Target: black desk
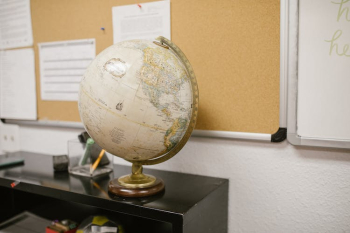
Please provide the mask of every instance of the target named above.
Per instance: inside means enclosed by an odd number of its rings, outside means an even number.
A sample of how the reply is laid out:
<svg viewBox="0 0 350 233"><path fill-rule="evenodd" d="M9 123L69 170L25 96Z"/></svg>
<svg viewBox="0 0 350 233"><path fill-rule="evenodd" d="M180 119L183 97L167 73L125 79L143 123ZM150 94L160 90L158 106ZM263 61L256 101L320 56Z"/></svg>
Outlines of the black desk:
<svg viewBox="0 0 350 233"><path fill-rule="evenodd" d="M136 232L189 233L204 232L227 233L228 209L228 180L224 179L179 173L145 169L145 173L151 174L162 178L166 185L165 192L146 198L123 198L110 195L107 191L107 186L110 179L130 173L131 168L127 166L115 165L113 174L92 179L70 175L66 172L60 173L52 171L52 156L26 152L17 152L12 154L23 156L25 160L24 165L0 170L0 206L0 222L25 210L49 219L60 219L69 218L79 222L91 215L99 214L108 216L121 222L129 233ZM18 180L22 181L12 189L11 183Z"/></svg>

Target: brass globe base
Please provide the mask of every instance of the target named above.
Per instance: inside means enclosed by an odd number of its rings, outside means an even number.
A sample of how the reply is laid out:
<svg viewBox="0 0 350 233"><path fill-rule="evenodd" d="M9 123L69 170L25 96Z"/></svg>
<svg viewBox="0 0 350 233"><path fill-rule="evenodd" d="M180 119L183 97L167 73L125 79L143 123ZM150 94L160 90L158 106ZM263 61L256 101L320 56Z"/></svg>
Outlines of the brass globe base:
<svg viewBox="0 0 350 233"><path fill-rule="evenodd" d="M132 170L132 174L120 177L120 178L112 180L109 183L108 190L109 192L118 196L129 197L143 197L147 196L154 195L164 190L164 182L160 179L150 175L146 175L142 173L142 165L133 162Z"/></svg>
<svg viewBox="0 0 350 233"><path fill-rule="evenodd" d="M130 175L123 176L119 178L118 179L118 183L122 186L129 188L144 188L152 186L156 180L156 178L155 177L150 175L140 174L136 175L132 174Z"/></svg>
<svg viewBox="0 0 350 233"><path fill-rule="evenodd" d="M165 187L164 182L160 179L157 178L153 184L153 185L148 187L142 188L130 188L120 185L117 179L115 179L109 182L108 191L113 194L118 196L127 197L144 197L154 195L163 191Z"/></svg>

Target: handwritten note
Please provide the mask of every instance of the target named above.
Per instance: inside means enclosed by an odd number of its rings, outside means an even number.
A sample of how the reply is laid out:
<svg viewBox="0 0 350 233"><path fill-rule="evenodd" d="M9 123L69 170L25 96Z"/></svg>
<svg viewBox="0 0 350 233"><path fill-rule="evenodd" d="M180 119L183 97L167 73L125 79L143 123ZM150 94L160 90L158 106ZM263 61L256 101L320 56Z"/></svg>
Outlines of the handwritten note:
<svg viewBox="0 0 350 233"><path fill-rule="evenodd" d="M330 4L335 5L338 9L338 11L336 15L334 15L334 19L338 22L348 22L348 23L345 28L344 26L334 32L333 35L330 40L325 40L326 42L330 44L329 53L329 55L336 55L341 56L350 57L350 40L346 43L339 43L344 36L343 33L344 30L350 30L350 0L338 0L338 2L331 1Z"/></svg>

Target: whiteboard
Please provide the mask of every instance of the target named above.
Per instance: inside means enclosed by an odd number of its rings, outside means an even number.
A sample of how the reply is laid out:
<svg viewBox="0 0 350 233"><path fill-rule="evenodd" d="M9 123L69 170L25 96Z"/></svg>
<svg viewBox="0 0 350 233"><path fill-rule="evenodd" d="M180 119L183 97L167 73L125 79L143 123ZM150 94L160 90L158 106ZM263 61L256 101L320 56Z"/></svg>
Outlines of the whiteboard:
<svg viewBox="0 0 350 233"><path fill-rule="evenodd" d="M288 119L287 123L288 133L287 138L292 144L301 145L312 145L316 146L350 148L350 0L302 0L298 1L289 1L289 45L288 56L289 60L288 69Z"/></svg>

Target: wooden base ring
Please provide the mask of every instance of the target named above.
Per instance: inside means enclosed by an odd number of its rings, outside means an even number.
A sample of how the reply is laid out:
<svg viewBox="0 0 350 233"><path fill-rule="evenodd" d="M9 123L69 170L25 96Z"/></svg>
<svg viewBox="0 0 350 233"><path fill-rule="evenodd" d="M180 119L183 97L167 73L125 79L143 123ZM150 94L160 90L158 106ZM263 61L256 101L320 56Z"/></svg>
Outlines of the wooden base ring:
<svg viewBox="0 0 350 233"><path fill-rule="evenodd" d="M108 189L109 192L115 195L125 197L144 197L154 195L164 190L165 186L163 180L159 178L156 178L156 180L151 186L143 188L128 188L123 186L119 184L118 179L114 179L109 182Z"/></svg>

